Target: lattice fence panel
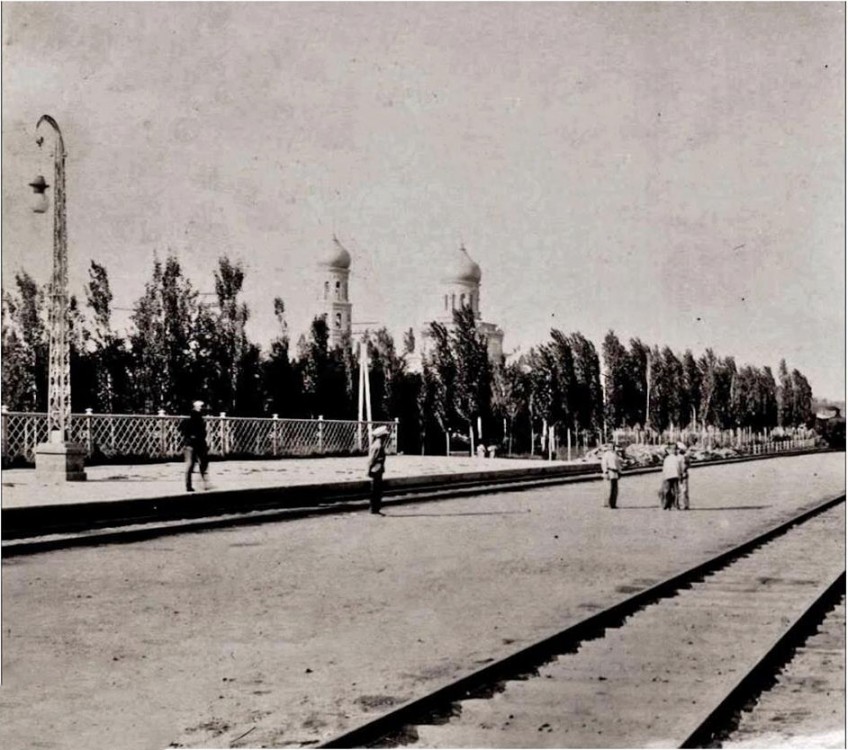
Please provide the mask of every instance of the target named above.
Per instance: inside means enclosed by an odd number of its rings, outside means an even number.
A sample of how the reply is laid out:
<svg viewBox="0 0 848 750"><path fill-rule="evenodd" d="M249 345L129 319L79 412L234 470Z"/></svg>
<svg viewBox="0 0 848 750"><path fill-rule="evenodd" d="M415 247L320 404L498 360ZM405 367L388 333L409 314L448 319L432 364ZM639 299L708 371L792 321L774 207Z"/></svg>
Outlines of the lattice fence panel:
<svg viewBox="0 0 848 750"><path fill-rule="evenodd" d="M214 428L220 433L222 455L236 455L269 456L279 455L275 450L275 437L274 420L263 419L219 418L218 423Z"/></svg>
<svg viewBox="0 0 848 750"><path fill-rule="evenodd" d="M261 457L359 453L368 451L368 423L355 421L214 417L206 417L207 439L210 453L219 456L256 456ZM69 439L84 446L89 457L118 458L176 458L182 454L182 439L180 425L184 417L168 415L132 415L74 414L71 420ZM2 454L5 461L23 460L33 463L35 445L48 439L46 415L16 412L2 412ZM372 429L383 424L392 431L386 451L395 454L397 449L397 422L371 422Z"/></svg>
<svg viewBox="0 0 848 750"><path fill-rule="evenodd" d="M47 414L7 413L3 415L2 444L3 457L9 460L23 459L29 462L35 462L34 448L38 443L46 441L48 437L47 420Z"/></svg>
<svg viewBox="0 0 848 750"><path fill-rule="evenodd" d="M72 439L86 447L89 455L101 455L108 458L123 456L136 457L163 458L179 456L182 449L182 439L179 431L180 417L159 415L82 415L72 419Z"/></svg>
<svg viewBox="0 0 848 750"><path fill-rule="evenodd" d="M351 453L357 451L356 436L356 428L355 424L350 422L324 421L322 439L324 452L333 453Z"/></svg>
<svg viewBox="0 0 848 750"><path fill-rule="evenodd" d="M280 445L282 454L295 456L302 455L309 455L323 452L321 448L320 420L280 420Z"/></svg>

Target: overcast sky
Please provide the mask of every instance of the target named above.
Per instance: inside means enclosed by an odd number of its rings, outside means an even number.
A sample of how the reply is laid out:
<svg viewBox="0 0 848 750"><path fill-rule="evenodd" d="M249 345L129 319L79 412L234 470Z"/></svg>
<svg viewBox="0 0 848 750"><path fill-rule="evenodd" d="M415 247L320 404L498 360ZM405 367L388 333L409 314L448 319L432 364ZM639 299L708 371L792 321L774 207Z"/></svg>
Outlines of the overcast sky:
<svg viewBox="0 0 848 750"><path fill-rule="evenodd" d="M68 154L67 199L71 289L81 296L90 258L107 265L118 308L130 308L142 292L155 256L174 251L197 287L209 293L216 259L225 253L244 262L253 338L265 344L274 333L273 296L284 297L295 339L317 309L316 262L336 233L354 256L350 288L355 320L384 322L393 332L421 324L438 302L440 269L462 240L482 269L482 316L504 328L506 351L545 341L551 326L584 333L599 346L606 331L700 354L708 345L742 363L776 366L781 356L808 376L817 396L844 397L844 123L844 4L835 3L579 4L3 3L3 286L22 268L44 283L50 274L51 219L31 212L29 181L40 172L53 182L50 158L34 145L34 126L43 112L54 116L62 128Z"/></svg>

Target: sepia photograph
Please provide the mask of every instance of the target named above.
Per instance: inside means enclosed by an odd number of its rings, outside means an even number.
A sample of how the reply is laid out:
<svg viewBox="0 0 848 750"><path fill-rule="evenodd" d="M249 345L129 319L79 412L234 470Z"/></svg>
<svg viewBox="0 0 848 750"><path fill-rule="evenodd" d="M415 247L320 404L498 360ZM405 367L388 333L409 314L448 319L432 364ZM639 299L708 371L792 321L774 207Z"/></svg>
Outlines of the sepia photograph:
<svg viewBox="0 0 848 750"><path fill-rule="evenodd" d="M9 750L132 750L262 748L845 748L846 14L845 2L10 2L2 2L2 346L0 552L0 746Z"/></svg>

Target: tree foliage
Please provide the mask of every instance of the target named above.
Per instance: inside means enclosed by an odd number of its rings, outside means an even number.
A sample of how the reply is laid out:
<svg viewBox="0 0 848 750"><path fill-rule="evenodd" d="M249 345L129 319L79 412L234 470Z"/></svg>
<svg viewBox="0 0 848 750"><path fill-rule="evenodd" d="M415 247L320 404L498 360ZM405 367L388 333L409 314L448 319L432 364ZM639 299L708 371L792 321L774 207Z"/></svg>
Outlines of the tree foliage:
<svg viewBox="0 0 848 750"><path fill-rule="evenodd" d="M2 382L4 403L15 409L27 411L44 411L47 406L48 338L45 293L28 273L24 272L15 275L16 293L3 292L2 326L3 366Z"/></svg>
<svg viewBox="0 0 848 750"><path fill-rule="evenodd" d="M614 332L610 330L605 337L602 347L602 351L604 362L604 388L605 392L604 419L607 429L611 429L627 424L628 412L627 408L628 402L629 381L628 352Z"/></svg>
<svg viewBox="0 0 848 750"><path fill-rule="evenodd" d="M762 429L813 424L813 393L806 377L781 359L776 378L770 368L744 364L707 348L700 356L631 338L626 346L611 329L602 341L603 371L595 345L581 333L551 330L549 338L513 361L492 363L474 311L466 306L455 311L452 325L430 324L421 372L411 372L407 361L417 345L411 329L403 333L400 351L385 327L365 334L374 419L400 419L404 450L444 450L445 433L466 436L480 424L487 443L503 438L507 451L547 423L586 436L621 427L680 428L688 426ZM282 298L272 300L279 330L265 351L248 338L250 311L243 299L246 274L241 264L222 256L213 272L214 301L203 301L174 254L164 260L155 259L143 293L132 308L132 332L120 336L112 326L113 297L106 267L92 260L82 310L74 297L69 300L73 408L109 412L183 413L196 397L227 414L355 419L357 410L358 356L349 335L332 348L325 317L315 318L293 353ZM2 297L3 400L12 410L43 411L47 405L48 331L46 290L23 271Z"/></svg>

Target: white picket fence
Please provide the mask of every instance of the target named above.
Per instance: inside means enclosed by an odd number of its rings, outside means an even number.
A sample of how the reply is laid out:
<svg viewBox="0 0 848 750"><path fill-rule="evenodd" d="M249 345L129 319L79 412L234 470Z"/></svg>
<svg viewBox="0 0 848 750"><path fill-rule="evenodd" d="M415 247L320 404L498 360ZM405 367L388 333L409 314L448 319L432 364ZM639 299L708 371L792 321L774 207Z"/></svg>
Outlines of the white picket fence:
<svg viewBox="0 0 848 750"><path fill-rule="evenodd" d="M388 453L397 453L399 421L381 422L311 419L255 418L230 417L222 415L205 417L210 454L222 457L266 457L362 454L368 451L369 430L383 425L391 431L386 448ZM89 458L167 459L179 457L182 451L182 438L179 428L184 415L141 415L94 414L88 411L84 414L72 414L68 439L85 447ZM17 461L34 462L34 447L47 439L47 415L43 413L13 412L2 409L2 458L5 465Z"/></svg>
<svg viewBox="0 0 848 750"><path fill-rule="evenodd" d="M674 429L659 431L634 428L619 428L604 434L587 431L573 431L544 424L541 431L533 433L531 455L539 455L545 458L558 458L562 460L574 460L582 458L588 454L594 455L604 442L616 442L623 446L631 445L660 446L681 442L688 446L711 451L728 449L741 454L754 455L812 449L820 444L820 436L816 431L805 427L764 429L758 431L747 428L721 430L710 427L702 429Z"/></svg>

